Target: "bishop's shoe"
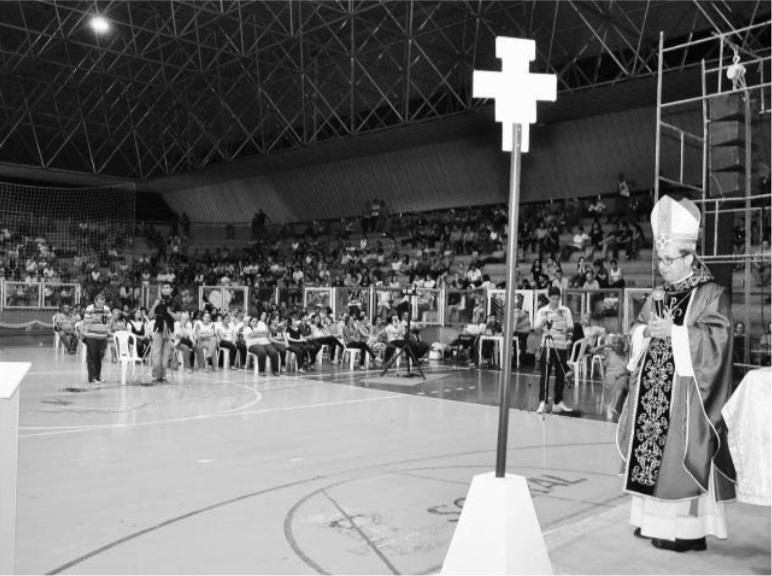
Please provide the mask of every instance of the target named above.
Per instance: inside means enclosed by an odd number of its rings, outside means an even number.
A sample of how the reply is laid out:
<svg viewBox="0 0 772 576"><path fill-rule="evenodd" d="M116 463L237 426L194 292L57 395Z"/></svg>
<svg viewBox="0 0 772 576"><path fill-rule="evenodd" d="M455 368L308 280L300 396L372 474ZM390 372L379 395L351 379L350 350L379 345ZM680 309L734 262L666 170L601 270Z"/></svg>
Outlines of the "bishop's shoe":
<svg viewBox="0 0 772 576"><path fill-rule="evenodd" d="M660 539L652 539L651 543L655 547L659 549L682 553L690 551L704 551L707 549L706 540L703 536L703 538L693 539L676 539L675 541Z"/></svg>

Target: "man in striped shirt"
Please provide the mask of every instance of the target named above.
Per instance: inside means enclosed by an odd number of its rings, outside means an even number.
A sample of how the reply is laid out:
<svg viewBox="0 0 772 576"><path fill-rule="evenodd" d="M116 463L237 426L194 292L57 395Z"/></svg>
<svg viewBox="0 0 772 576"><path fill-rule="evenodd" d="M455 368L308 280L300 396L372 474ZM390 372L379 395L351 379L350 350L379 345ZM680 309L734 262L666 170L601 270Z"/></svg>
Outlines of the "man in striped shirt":
<svg viewBox="0 0 772 576"><path fill-rule="evenodd" d="M559 288L553 286L548 289L549 303L537 311L534 326L534 331L542 333L541 352L539 357L540 381L539 397L540 403L536 413L542 414L546 409L547 388L550 371L555 370L554 401L552 411L557 413L574 411L563 402L563 393L567 353L571 343L569 336L573 331L573 322L571 310L567 307L560 304L561 292Z"/></svg>
<svg viewBox="0 0 772 576"><path fill-rule="evenodd" d="M88 379L89 383L103 384L101 377L102 360L107 346L110 331L110 321L111 313L110 309L105 303L105 295L100 292L95 296L93 304L89 305L85 310L82 328L83 338L86 345Z"/></svg>

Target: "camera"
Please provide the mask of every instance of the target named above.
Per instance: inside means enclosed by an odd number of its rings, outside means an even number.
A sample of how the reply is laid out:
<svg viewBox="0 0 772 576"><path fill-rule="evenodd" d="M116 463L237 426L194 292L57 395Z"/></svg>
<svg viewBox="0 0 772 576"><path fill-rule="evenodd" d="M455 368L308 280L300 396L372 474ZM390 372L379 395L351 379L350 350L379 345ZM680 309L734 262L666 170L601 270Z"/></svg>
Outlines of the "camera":
<svg viewBox="0 0 772 576"><path fill-rule="evenodd" d="M551 320L545 320L545 325L547 330L551 330L553 325L553 321Z"/></svg>

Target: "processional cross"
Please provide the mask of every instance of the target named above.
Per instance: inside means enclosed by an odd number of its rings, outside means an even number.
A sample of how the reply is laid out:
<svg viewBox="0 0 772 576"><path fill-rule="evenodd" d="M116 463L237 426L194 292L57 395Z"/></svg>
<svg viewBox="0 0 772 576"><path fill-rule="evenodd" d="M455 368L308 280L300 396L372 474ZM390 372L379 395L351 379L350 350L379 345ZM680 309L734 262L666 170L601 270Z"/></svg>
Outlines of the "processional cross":
<svg viewBox="0 0 772 576"><path fill-rule="evenodd" d="M499 421L496 468L496 478L505 476L511 373L511 362L508 355L511 350L514 327L513 318L513 305L516 285L518 224L520 189L520 153L529 151L529 125L536 122L536 101L541 100L555 101L556 97L557 77L551 74L537 74L529 72L529 62L534 60L536 55L535 41L531 40L505 37L497 37L496 42L496 57L502 61L502 70L498 72L474 70L473 75L473 97L495 99L495 119L502 124L502 150L511 152L510 202L507 265L508 272L505 301L505 336L500 389Z"/></svg>
<svg viewBox="0 0 772 576"><path fill-rule="evenodd" d="M473 93L475 97L495 99L495 119L503 125L503 150L511 152L509 231L507 261L508 275L505 302L505 325L503 367L501 376L496 474L477 474L473 479L460 517L442 567L441 574L552 574L552 568L525 477L505 473L510 393L511 369L510 351L514 332L513 311L516 277L517 231L520 189L520 152L528 152L528 128L536 119L536 100L555 100L557 81L554 75L529 73L529 62L535 59L535 42L530 40L501 37L496 39L496 55L502 62L501 72L473 71Z"/></svg>

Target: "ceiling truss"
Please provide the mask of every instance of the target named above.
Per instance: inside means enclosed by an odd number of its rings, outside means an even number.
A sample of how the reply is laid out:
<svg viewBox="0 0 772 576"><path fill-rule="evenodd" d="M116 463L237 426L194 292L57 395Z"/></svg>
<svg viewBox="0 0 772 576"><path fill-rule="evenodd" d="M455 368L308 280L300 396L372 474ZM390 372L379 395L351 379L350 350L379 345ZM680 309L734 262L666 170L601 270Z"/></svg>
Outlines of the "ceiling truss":
<svg viewBox="0 0 772 576"><path fill-rule="evenodd" d="M565 93L656 74L658 32L675 42L729 30L770 17L766 2L569 0L561 2L511 1L358 1L350 0L238 1L190 0L120 1L19 0L0 2L0 163L144 181L220 164L467 112L486 104L471 97L472 70L498 68L493 41L499 34L537 39L535 70L558 75L558 92ZM684 52L671 55L665 69L680 69L716 55ZM112 33L98 38L87 25L96 8L112 22ZM769 30L746 35L741 46L751 52L769 49Z"/></svg>

